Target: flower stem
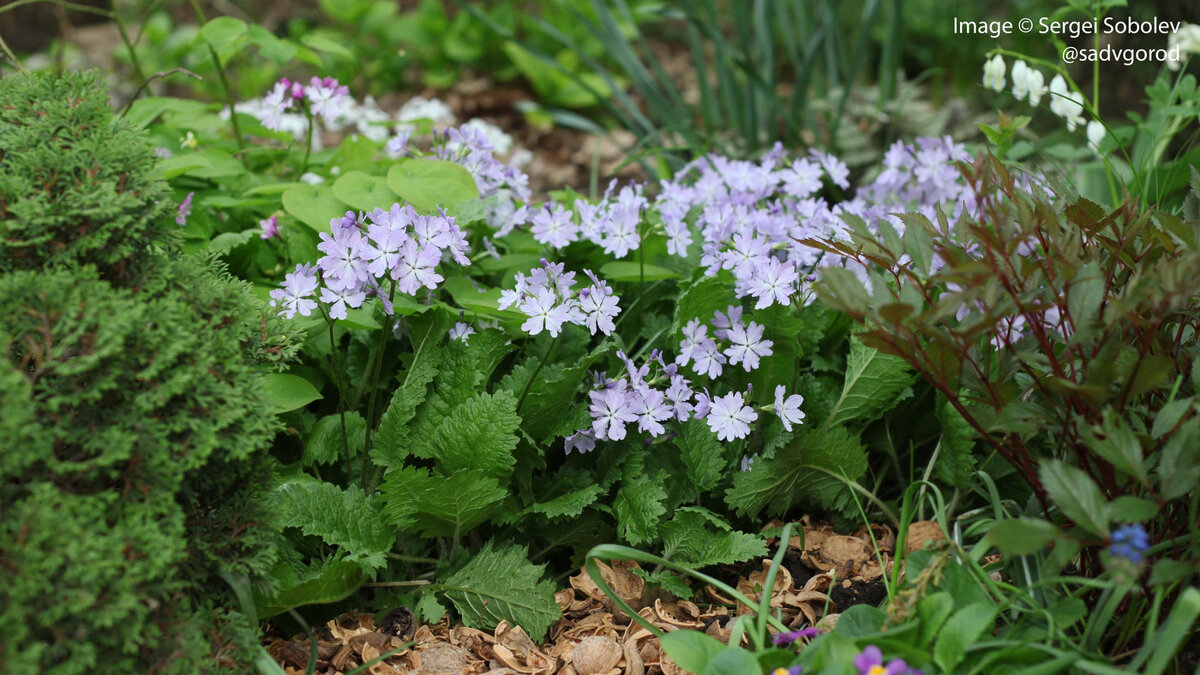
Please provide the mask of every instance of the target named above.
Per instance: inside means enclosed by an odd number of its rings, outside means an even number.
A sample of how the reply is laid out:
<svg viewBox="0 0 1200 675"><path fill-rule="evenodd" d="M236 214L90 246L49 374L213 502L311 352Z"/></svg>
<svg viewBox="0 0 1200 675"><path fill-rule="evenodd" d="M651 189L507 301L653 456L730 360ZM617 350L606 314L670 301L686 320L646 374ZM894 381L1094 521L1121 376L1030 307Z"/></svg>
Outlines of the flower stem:
<svg viewBox="0 0 1200 675"><path fill-rule="evenodd" d="M209 43L205 41L208 50L217 72L230 109L230 120L233 134L238 148L241 161L245 164L247 159L239 152L244 150L245 146L238 121L235 106L235 100L219 56ZM207 23L205 16L197 0L191 0L191 4L198 19L202 25Z"/></svg>
<svg viewBox="0 0 1200 675"><path fill-rule="evenodd" d="M360 477L360 485L365 492L370 493L373 489L370 478L370 453L372 446L372 430L374 426L377 400L379 379L386 343L387 335L392 332L393 315L388 317L384 324L374 356L368 408L366 431ZM392 279L389 291L389 301L393 300L397 280Z"/></svg>
<svg viewBox="0 0 1200 675"><path fill-rule="evenodd" d="M536 378L558 343L561 332L558 336L554 337L535 369L525 384L517 403L516 410L519 413L533 382Z"/></svg>
<svg viewBox="0 0 1200 675"><path fill-rule="evenodd" d="M306 173L310 157L314 130L314 119L312 113L305 107L304 111L308 122L307 130L305 151L300 174L302 176Z"/></svg>
<svg viewBox="0 0 1200 675"><path fill-rule="evenodd" d="M341 369L337 368L337 349L334 331L334 322L322 306L321 312L327 323L331 349L330 360L331 368L334 372L336 385L339 391L339 400L338 405L343 446L346 452L349 470L352 474L353 458L350 451L345 415L346 389Z"/></svg>

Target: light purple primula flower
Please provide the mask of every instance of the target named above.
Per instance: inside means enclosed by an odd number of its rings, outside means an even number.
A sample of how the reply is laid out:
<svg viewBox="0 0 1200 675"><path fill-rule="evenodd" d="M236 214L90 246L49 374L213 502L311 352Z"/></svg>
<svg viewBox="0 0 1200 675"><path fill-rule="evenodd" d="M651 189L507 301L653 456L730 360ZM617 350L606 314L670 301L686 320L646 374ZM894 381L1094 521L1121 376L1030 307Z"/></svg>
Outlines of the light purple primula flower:
<svg viewBox="0 0 1200 675"><path fill-rule="evenodd" d="M595 448L596 438L590 430L581 430L565 438L564 445L565 454L569 454L574 450L582 454L589 452Z"/></svg>
<svg viewBox="0 0 1200 675"><path fill-rule="evenodd" d="M621 311L618 303L619 299L605 281L600 280L589 270L584 270L594 284L581 290L578 298L579 308L585 319L585 323L591 334L594 335L599 331L609 336L615 329L615 324L613 320Z"/></svg>
<svg viewBox="0 0 1200 675"><path fill-rule="evenodd" d="M562 325L571 318L570 308L565 304L559 304L557 296L553 290L546 288L541 288L536 294L522 302L521 309L529 318L520 327L530 335L536 335L545 330L553 337L557 337L561 331Z"/></svg>
<svg viewBox="0 0 1200 675"><path fill-rule="evenodd" d="M778 415L786 431L792 431L792 424L801 424L805 417L805 413L799 409L804 400L802 396L798 394L785 397L786 389L784 385L778 385L775 390L774 412Z"/></svg>
<svg viewBox="0 0 1200 675"><path fill-rule="evenodd" d="M630 392L621 382L618 386L589 392L590 404L590 412L593 418L592 432L597 440L620 440L626 437L626 425L638 421L638 416L634 413Z"/></svg>
<svg viewBox="0 0 1200 675"><path fill-rule="evenodd" d="M270 307L281 307L280 314L289 319L294 317L298 313L302 316L309 316L316 307L318 303L308 298L317 290L318 284L316 268L311 265L297 264L294 271L287 274L281 288L272 290L270 294Z"/></svg>
<svg viewBox="0 0 1200 675"><path fill-rule="evenodd" d="M182 227L187 224L187 219L190 215L192 211L192 200L195 192L189 192L178 206L175 221L178 226Z"/></svg>
<svg viewBox="0 0 1200 675"><path fill-rule="evenodd" d="M440 253L436 247L428 245L421 245L412 239L408 239L401 248L399 262L393 270L393 277L397 282L397 288L406 294L413 295L422 287L434 290L444 278L434 270L440 259Z"/></svg>
<svg viewBox="0 0 1200 675"><path fill-rule="evenodd" d="M578 239L578 226L573 222L572 213L561 205L546 204L543 208L537 210L530 220L532 233L536 241L557 249L563 248Z"/></svg>
<svg viewBox="0 0 1200 675"><path fill-rule="evenodd" d="M744 438L750 433L750 424L756 420L759 415L749 406L745 405L743 394L739 392L732 392L722 397L718 397L712 400L711 409L708 414L706 420L709 427L717 436L718 440L727 441Z"/></svg>
<svg viewBox="0 0 1200 675"><path fill-rule="evenodd" d="M470 336L475 334L475 330L467 323L457 321L455 325L448 333L449 338L467 344Z"/></svg>
<svg viewBox="0 0 1200 675"><path fill-rule="evenodd" d="M761 357L773 355L772 346L774 341L761 339L765 328L753 321L746 326L738 322L729 329L729 338L732 344L724 352L729 358L730 365L741 363L744 369L748 372L755 370L759 365Z"/></svg>
<svg viewBox="0 0 1200 675"><path fill-rule="evenodd" d="M755 305L755 309L763 309L775 303L786 306L790 304L792 296L795 292L795 285L800 278L793 265L789 263L782 263L774 258L769 258L765 265L759 266L749 284L749 293L758 299Z"/></svg>
<svg viewBox="0 0 1200 675"><path fill-rule="evenodd" d="M366 298L366 294L359 285L342 286L333 279L328 279L329 284L321 288L320 301L330 305L329 316L334 319L347 319L347 307L357 308L361 307Z"/></svg>
<svg viewBox="0 0 1200 675"><path fill-rule="evenodd" d="M347 86L338 84L337 80L329 77L322 79L313 76L308 86L303 89L313 115L321 117L328 123L334 122L344 114L350 102Z"/></svg>
<svg viewBox="0 0 1200 675"><path fill-rule="evenodd" d="M286 78L276 83L273 88L262 100L262 104L257 111L257 117L264 127L273 131L278 131L282 130L284 112L291 108L294 100L291 90L291 84Z"/></svg>
<svg viewBox="0 0 1200 675"><path fill-rule="evenodd" d="M279 232L279 226L276 216L272 215L266 219L260 221L259 224L261 229L260 238L265 240L277 237Z"/></svg>

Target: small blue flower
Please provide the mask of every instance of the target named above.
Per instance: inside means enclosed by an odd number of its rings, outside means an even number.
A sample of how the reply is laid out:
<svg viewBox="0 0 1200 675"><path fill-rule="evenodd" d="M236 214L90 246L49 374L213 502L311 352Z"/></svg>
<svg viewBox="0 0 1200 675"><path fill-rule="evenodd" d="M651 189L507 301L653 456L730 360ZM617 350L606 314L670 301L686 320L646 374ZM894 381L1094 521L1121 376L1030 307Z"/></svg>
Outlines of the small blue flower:
<svg viewBox="0 0 1200 675"><path fill-rule="evenodd" d="M1142 525L1136 523L1117 528L1112 532L1109 552L1113 557L1125 559L1135 564L1139 564L1144 560L1144 555L1149 547L1149 539L1147 533Z"/></svg>

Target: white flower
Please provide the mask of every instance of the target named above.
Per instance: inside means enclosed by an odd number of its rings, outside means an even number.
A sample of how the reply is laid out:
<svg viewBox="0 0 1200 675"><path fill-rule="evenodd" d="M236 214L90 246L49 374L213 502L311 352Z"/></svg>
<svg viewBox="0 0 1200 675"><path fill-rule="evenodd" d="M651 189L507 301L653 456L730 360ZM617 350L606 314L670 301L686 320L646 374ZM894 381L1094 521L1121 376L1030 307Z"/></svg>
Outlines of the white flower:
<svg viewBox="0 0 1200 675"><path fill-rule="evenodd" d="M744 398L740 392L733 392L724 396L713 399L710 411L706 419L708 425L720 440L726 441L744 438L750 433L750 424L758 418L757 413L750 407L745 405Z"/></svg>
<svg viewBox="0 0 1200 675"><path fill-rule="evenodd" d="M1099 155L1099 146L1106 135L1106 130L1103 124L1099 121L1094 120L1087 123L1086 131L1088 144L1094 153Z"/></svg>
<svg viewBox="0 0 1200 675"><path fill-rule="evenodd" d="M1170 70L1177 71L1181 68L1189 53L1200 53L1200 25L1194 24L1184 24L1177 32L1170 34L1168 42L1168 56L1167 65ZM1178 61L1174 56L1173 51L1178 47Z"/></svg>
<svg viewBox="0 0 1200 675"><path fill-rule="evenodd" d="M468 324L463 322L456 322L455 326L448 333L450 339L460 341L466 344L470 336L475 334L475 330Z"/></svg>
<svg viewBox="0 0 1200 675"><path fill-rule="evenodd" d="M785 398L785 385L778 385L775 390L774 412L779 416L786 431L792 431L792 424L801 424L806 414L799 409L804 400L801 395L795 394Z"/></svg>
<svg viewBox="0 0 1200 675"><path fill-rule="evenodd" d="M1083 106L1078 94L1070 92L1062 75L1056 75L1050 84L1049 90L1051 95L1050 107L1052 112L1065 119L1069 131L1074 131L1078 124L1084 122L1082 118Z"/></svg>
<svg viewBox="0 0 1200 675"><path fill-rule="evenodd" d="M1003 59L1000 54L996 54L993 58L986 62L984 66L983 85L998 92L1003 91L1005 87L1005 75L1006 67Z"/></svg>
<svg viewBox="0 0 1200 675"><path fill-rule="evenodd" d="M1042 72L1033 68L1029 68L1026 74L1026 78L1025 85L1028 90L1029 104L1036 107L1039 104L1042 97L1046 94L1047 90L1044 76Z"/></svg>

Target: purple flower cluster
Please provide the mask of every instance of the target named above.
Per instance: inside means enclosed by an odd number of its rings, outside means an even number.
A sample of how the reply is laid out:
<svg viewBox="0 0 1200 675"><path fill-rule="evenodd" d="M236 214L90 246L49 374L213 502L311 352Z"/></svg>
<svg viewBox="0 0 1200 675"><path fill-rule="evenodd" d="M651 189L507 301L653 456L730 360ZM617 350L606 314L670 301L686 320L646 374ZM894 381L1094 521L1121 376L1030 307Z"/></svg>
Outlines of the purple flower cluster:
<svg viewBox="0 0 1200 675"><path fill-rule="evenodd" d="M619 298L607 283L585 268L584 273L592 283L576 292L576 272L565 272L563 263L550 263L543 258L541 267L533 268L528 275L517 272L515 288L503 290L498 305L501 310L516 306L529 318L520 327L530 335L537 335L544 330L554 337L559 336L563 325L570 323L585 326L593 336L598 332L608 335L615 330L614 318L620 313Z"/></svg>
<svg viewBox="0 0 1200 675"><path fill-rule="evenodd" d="M680 373L680 368L691 364L698 375L714 378L720 374L724 364L741 365L748 371L757 367L761 357L770 355L772 342L762 339L762 325L741 322L741 308L731 306L724 312L718 311L712 323L715 337L730 342L722 351L707 334L708 327L695 320L688 323L678 357L669 364L656 349L640 367L622 353L617 353L626 366L624 375L614 379L598 374L595 387L589 394L592 426L569 437L564 448L569 454L574 448L586 453L599 440L621 440L627 436L626 426L637 421L638 431L655 438L667 432L663 422L671 420L682 423L690 419L704 419L710 430L723 442L747 438L760 413L748 401L754 391L752 387L745 392L732 391L720 396L712 396L707 389L694 391L689 380ZM786 395L786 386L778 385L773 404L758 409L776 413L787 431L803 421L802 395ZM747 469L752 457L742 462Z"/></svg>
<svg viewBox="0 0 1200 675"><path fill-rule="evenodd" d="M512 228L526 223L527 208L515 208L514 200L528 202L530 198L529 181L528 175L512 164L505 164L496 158L493 143L479 127L468 123L458 127L451 127L442 132L433 132L433 153L439 158L459 164L468 170L475 179L481 200L495 197L492 210L488 215L488 224L501 229L506 235Z"/></svg>
<svg viewBox="0 0 1200 675"><path fill-rule="evenodd" d="M332 123L342 116L350 102L347 86L341 85L333 78L322 78L313 77L308 86L282 78L255 108L255 115L266 128L276 131L284 129L284 115L294 104L301 105L306 101L312 114L323 119L328 123Z"/></svg>
<svg viewBox="0 0 1200 675"><path fill-rule="evenodd" d="M1142 562L1149 547L1149 537L1142 524L1136 523L1116 528L1111 535L1111 543L1109 547L1109 553L1115 558L1124 559L1136 565Z"/></svg>
<svg viewBox="0 0 1200 675"><path fill-rule="evenodd" d="M529 217L534 239L557 250L582 239L598 245L619 259L640 246L645 211L652 207L657 211L669 254L685 257L698 239L702 265L710 276L726 269L733 274L738 298L754 298L756 309L791 304L803 292L802 282L817 265L843 264L841 260L800 243L802 239L834 237L843 232L842 217L851 214L873 225L885 221L902 233L904 224L893 214L915 210L934 220L940 209L952 217L977 207L975 198L954 164L969 158L964 148L947 138L919 138L914 144L896 143L886 152L881 173L854 191L854 196L831 204L821 193L826 188L850 191L849 169L843 162L825 152L813 151L808 156L786 163L781 145L756 162L711 155L696 159L660 185L660 193L651 204L644 196L643 186L631 183L617 192L613 183L598 204L580 199L571 206L549 203ZM519 223L514 223L496 233L502 237Z"/></svg>
<svg viewBox="0 0 1200 675"><path fill-rule="evenodd" d="M761 357L771 356L773 341L763 339L764 327L752 321L747 324L741 321L742 307L729 306L725 312L717 311L711 323L714 337L708 337L709 324L704 324L698 319L693 319L683 328L684 337L675 363L683 367L691 363L693 371L711 379L721 375L725 364L734 365L740 364L747 373L759 367ZM717 339L728 341L728 346L723 348L717 343Z"/></svg>
<svg viewBox="0 0 1200 675"><path fill-rule="evenodd" d="M396 290L414 296L421 288L434 289L444 278L435 270L444 258L450 258L460 265L468 265L466 238L452 218L443 213L432 216L420 215L410 206L402 206L396 203L388 211L378 208L364 217L351 212L331 220L331 232L322 232L318 249L325 254L315 265L297 265L296 270L286 276L282 288L271 291L271 306L281 306L280 314L290 318L298 314L308 317L317 304L308 297L320 289L320 301L329 306L329 316L336 319L346 319L348 308L361 307L369 294L379 297L386 313L392 314L391 293ZM383 284L390 284L391 291L383 291Z"/></svg>
<svg viewBox="0 0 1200 675"><path fill-rule="evenodd" d="M799 630L777 633L771 636L772 644L776 646L790 645L803 639L810 640L818 635L819 631L814 627L808 627Z"/></svg>

